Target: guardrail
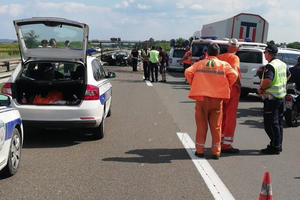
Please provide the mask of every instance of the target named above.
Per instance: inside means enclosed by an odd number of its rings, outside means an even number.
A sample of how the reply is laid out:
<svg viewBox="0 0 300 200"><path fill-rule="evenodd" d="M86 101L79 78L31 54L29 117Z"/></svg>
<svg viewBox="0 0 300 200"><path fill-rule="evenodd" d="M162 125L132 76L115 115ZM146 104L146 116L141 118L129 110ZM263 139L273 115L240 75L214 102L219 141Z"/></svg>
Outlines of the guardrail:
<svg viewBox="0 0 300 200"><path fill-rule="evenodd" d="M2 72L6 72L4 71L8 72L14 69L16 65L20 63L20 59L18 58L14 58L12 59L1 59L0 62L0 73Z"/></svg>

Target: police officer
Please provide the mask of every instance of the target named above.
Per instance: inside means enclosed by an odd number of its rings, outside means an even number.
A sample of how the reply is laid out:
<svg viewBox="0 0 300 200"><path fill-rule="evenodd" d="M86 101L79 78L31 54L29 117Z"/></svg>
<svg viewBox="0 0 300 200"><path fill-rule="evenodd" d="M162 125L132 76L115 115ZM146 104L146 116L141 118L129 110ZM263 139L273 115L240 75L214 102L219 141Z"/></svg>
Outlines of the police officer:
<svg viewBox="0 0 300 200"><path fill-rule="evenodd" d="M283 127L282 120L283 122L284 104L284 100L286 93L286 85L287 81L290 76L290 73L286 64L280 60L276 58L278 50L275 45L269 44L265 49L264 55L267 61L269 62L264 68L261 80L260 88L258 90L258 95L259 93L264 101L263 115L264 121L264 128L270 140L268 147L259 151L263 154L279 154L282 150L283 131Z"/></svg>
<svg viewBox="0 0 300 200"><path fill-rule="evenodd" d="M151 51L149 53L149 69L151 76L151 82L157 82L158 80L158 72L159 56L159 51L156 50L155 46L152 46ZM154 77L154 73L155 75L155 80Z"/></svg>

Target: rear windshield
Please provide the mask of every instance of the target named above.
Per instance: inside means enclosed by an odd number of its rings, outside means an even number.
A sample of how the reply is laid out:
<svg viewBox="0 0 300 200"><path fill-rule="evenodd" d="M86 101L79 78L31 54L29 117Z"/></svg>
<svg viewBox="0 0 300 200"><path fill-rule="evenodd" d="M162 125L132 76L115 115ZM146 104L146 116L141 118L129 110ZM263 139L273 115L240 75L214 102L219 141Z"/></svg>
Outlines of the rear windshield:
<svg viewBox="0 0 300 200"><path fill-rule="evenodd" d="M253 63L262 64L262 52L245 51L239 51L235 54L239 57L240 61L240 62L249 63Z"/></svg>
<svg viewBox="0 0 300 200"><path fill-rule="evenodd" d="M287 64L288 65L292 65L292 66L296 65L299 55L299 54L283 53L278 53L277 58L281 60Z"/></svg>
<svg viewBox="0 0 300 200"><path fill-rule="evenodd" d="M62 24L53 25L49 25L41 23L36 24L22 25L20 27L26 47L27 49L34 48L64 48L83 49L83 29L78 27Z"/></svg>
<svg viewBox="0 0 300 200"><path fill-rule="evenodd" d="M207 48L207 46L208 44L193 43L192 46L192 56L196 57L200 57L204 55ZM227 45L223 44L218 44L220 48L220 54L228 52L227 51Z"/></svg>
<svg viewBox="0 0 300 200"><path fill-rule="evenodd" d="M183 49L174 49L173 56L173 57L178 58L183 58L184 54L185 54L185 50Z"/></svg>

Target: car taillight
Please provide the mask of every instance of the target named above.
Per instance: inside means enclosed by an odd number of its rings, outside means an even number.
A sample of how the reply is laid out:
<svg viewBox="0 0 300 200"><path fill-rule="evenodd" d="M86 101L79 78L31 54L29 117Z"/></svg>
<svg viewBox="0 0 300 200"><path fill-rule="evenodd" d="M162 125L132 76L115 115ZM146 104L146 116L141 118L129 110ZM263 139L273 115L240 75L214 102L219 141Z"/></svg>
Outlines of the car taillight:
<svg viewBox="0 0 300 200"><path fill-rule="evenodd" d="M84 100L99 100L99 88L95 86L91 85L87 85L86 89L85 94Z"/></svg>
<svg viewBox="0 0 300 200"><path fill-rule="evenodd" d="M286 101L292 102L293 98L292 100L292 96L288 95L286 95L285 98Z"/></svg>
<svg viewBox="0 0 300 200"><path fill-rule="evenodd" d="M172 60L173 59L169 58L169 64L172 64Z"/></svg>
<svg viewBox="0 0 300 200"><path fill-rule="evenodd" d="M1 93L11 96L12 96L12 94L11 83L5 83L2 88L1 91Z"/></svg>

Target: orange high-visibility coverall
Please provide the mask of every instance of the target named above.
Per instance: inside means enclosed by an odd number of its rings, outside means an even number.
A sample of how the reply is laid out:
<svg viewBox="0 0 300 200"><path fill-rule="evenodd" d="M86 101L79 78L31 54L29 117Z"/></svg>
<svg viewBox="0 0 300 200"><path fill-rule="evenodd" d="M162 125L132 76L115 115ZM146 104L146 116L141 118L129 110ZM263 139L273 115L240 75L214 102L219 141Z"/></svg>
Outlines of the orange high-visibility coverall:
<svg viewBox="0 0 300 200"><path fill-rule="evenodd" d="M208 124L209 124L212 137L212 145L211 150L214 155L220 155L221 147L221 131L222 111L222 107L223 99L229 99L230 95L230 88L236 80L238 76L237 72L226 62L220 60L213 56L209 56L209 57L194 64L190 67L186 69L185 76L190 86L189 98L196 100L195 115L196 124L197 128L196 133L196 149L197 153L204 153L204 147L206 139Z"/></svg>
<svg viewBox="0 0 300 200"><path fill-rule="evenodd" d="M218 55L218 59L228 62L231 66L231 67L237 71L239 75L239 79L235 82L231 89L230 95L230 99L228 101L224 101L223 104L223 110L222 131L222 142L221 148L224 149L231 149L234 138L234 134L236 126L236 115L238 107L238 104L240 96L240 90L241 86L240 81L241 77L240 68L240 61L238 56L237 56L233 53L225 53L223 54Z"/></svg>

